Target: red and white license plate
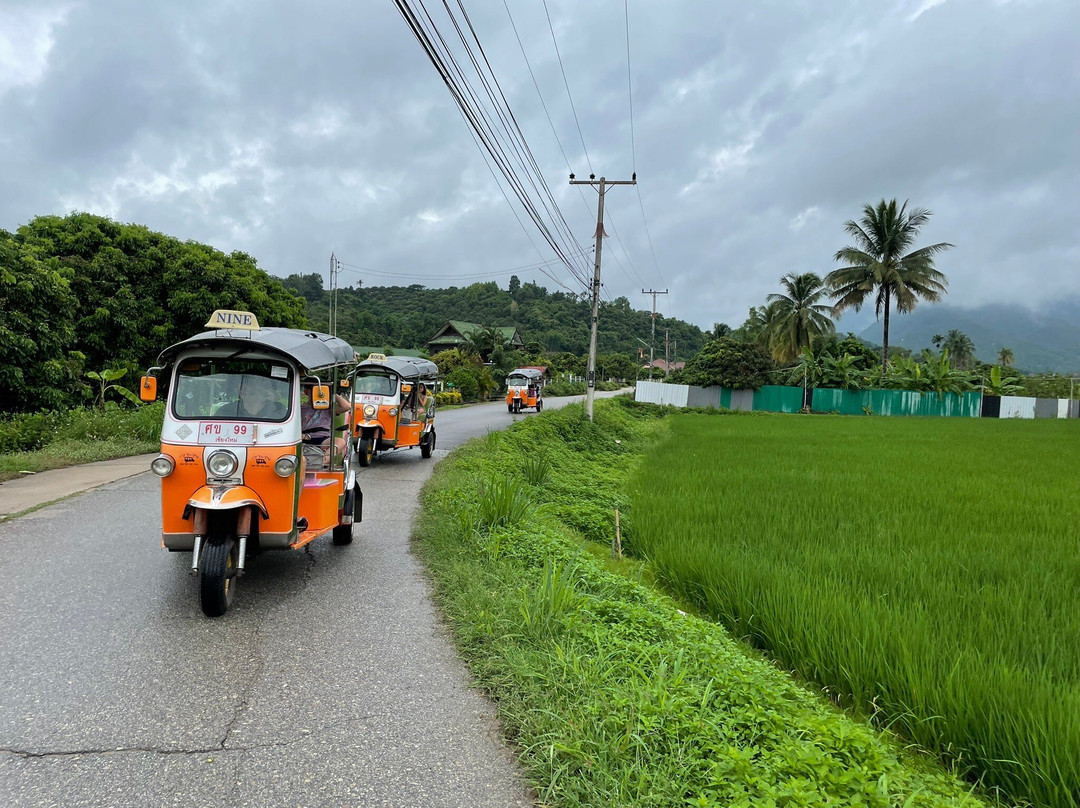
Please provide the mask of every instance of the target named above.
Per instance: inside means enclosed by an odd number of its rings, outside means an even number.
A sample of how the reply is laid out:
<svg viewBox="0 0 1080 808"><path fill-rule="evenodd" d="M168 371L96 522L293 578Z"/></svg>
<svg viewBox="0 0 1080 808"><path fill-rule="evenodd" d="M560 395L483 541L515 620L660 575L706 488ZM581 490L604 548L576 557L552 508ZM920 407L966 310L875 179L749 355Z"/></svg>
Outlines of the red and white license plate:
<svg viewBox="0 0 1080 808"><path fill-rule="evenodd" d="M198 440L199 445L252 445L256 443L258 425L253 423L203 421L199 423Z"/></svg>

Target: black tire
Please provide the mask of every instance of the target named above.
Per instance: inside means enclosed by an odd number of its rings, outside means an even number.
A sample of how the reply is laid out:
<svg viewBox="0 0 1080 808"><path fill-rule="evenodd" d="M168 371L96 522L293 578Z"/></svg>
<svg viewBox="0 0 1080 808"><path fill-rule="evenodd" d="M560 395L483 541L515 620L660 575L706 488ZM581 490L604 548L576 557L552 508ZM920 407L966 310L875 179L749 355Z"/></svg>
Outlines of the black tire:
<svg viewBox="0 0 1080 808"><path fill-rule="evenodd" d="M208 617L218 617L224 615L231 604L236 588L236 570L237 554L235 541L231 538L211 540L203 546L199 567L201 608Z"/></svg>
<svg viewBox="0 0 1080 808"><path fill-rule="evenodd" d="M514 411L513 405L511 404L509 405L507 405L508 411L508 412L512 414Z"/></svg>
<svg viewBox="0 0 1080 808"><path fill-rule="evenodd" d="M536 406L536 412L538 412L539 413L542 409L542 400L538 400Z"/></svg>
<svg viewBox="0 0 1080 808"><path fill-rule="evenodd" d="M430 458L435 447L436 439L436 435L434 429L428 433L427 440L420 444L421 456L426 459Z"/></svg>
<svg viewBox="0 0 1080 808"><path fill-rule="evenodd" d="M332 537L333 544L337 546L345 546L351 544L353 540L353 524L339 525L333 528Z"/></svg>
<svg viewBox="0 0 1080 808"><path fill-rule="evenodd" d="M374 445L375 441L374 437L368 437L360 441L357 446L357 453L360 466L365 467L370 466L375 454L375 450Z"/></svg>

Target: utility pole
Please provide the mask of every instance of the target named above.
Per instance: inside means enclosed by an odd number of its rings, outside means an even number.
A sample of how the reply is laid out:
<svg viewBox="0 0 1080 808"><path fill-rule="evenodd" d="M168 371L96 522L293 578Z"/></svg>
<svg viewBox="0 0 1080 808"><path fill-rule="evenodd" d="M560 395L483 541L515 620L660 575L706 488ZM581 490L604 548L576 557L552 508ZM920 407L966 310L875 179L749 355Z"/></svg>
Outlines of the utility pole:
<svg viewBox="0 0 1080 808"><path fill-rule="evenodd" d="M603 176L597 181L594 174L590 174L589 180L575 180L575 175L570 173L570 185L591 185L598 186L598 210L595 243L594 274L592 288L592 313L590 342L587 371L586 410L589 421L593 420L593 406L595 390L598 315L601 283L601 258L602 250L604 199L607 185L636 185L636 171L630 181L608 181Z"/></svg>
<svg viewBox="0 0 1080 808"><path fill-rule="evenodd" d="M647 294L652 296L652 328L650 342L650 361L649 365L650 375L650 380L652 379L653 365L654 358L653 353L655 341L656 298L657 295L664 294L668 294L668 290L659 291L655 290L648 290L642 289L642 294Z"/></svg>
<svg viewBox="0 0 1080 808"><path fill-rule="evenodd" d="M332 335L337 336L337 293L338 275L340 271L341 263L332 251L330 258L329 279L329 294L328 325L327 332Z"/></svg>
<svg viewBox="0 0 1080 808"><path fill-rule="evenodd" d="M669 356L669 329L665 329L665 378L668 373L670 367Z"/></svg>

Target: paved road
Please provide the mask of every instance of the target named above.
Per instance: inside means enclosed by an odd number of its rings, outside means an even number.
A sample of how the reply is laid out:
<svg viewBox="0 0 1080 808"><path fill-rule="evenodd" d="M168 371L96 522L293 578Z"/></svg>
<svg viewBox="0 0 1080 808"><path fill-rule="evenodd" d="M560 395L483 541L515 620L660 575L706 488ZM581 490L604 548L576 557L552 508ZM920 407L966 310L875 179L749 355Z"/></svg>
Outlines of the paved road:
<svg viewBox="0 0 1080 808"><path fill-rule="evenodd" d="M159 483L148 473L113 483L0 525L0 806L19 806L526 806L534 803L498 733L491 704L473 690L431 602L429 587L407 544L419 489L433 466L410 451L381 457L361 475L366 514L351 547L335 548L326 536L303 551L266 554L254 561L227 616L209 621L199 609L195 579L186 574L189 554L170 555L159 549ZM436 460L462 442L530 415L510 416L501 403L440 413Z"/></svg>

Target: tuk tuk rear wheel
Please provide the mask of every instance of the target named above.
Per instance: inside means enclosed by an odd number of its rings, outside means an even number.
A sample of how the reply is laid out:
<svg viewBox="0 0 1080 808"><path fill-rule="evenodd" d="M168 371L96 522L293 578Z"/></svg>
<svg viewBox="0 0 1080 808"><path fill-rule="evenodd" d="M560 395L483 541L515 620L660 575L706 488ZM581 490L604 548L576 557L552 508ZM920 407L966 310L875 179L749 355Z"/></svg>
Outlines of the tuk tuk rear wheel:
<svg viewBox="0 0 1080 808"><path fill-rule="evenodd" d="M347 524L345 525L338 525L333 528L332 537L333 544L337 546L343 546L351 544L353 540L353 524Z"/></svg>
<svg viewBox="0 0 1080 808"><path fill-rule="evenodd" d="M426 459L431 457L436 441L436 435L434 429L427 434L427 440L420 444L421 456Z"/></svg>
<svg viewBox="0 0 1080 808"><path fill-rule="evenodd" d="M362 467L369 467L375 455L374 446L374 438L369 437L362 440L358 445L357 450L359 462Z"/></svg>
<svg viewBox="0 0 1080 808"><path fill-rule="evenodd" d="M213 540L204 545L199 563L201 608L208 617L217 617L223 615L231 604L234 595L236 583L236 545L232 538Z"/></svg>
<svg viewBox="0 0 1080 808"><path fill-rule="evenodd" d="M514 410L513 409L513 405L511 404L509 405L507 405L508 412L512 414Z"/></svg>
<svg viewBox="0 0 1080 808"><path fill-rule="evenodd" d="M542 400L538 400L536 404L536 412L538 412L539 413L542 409Z"/></svg>

